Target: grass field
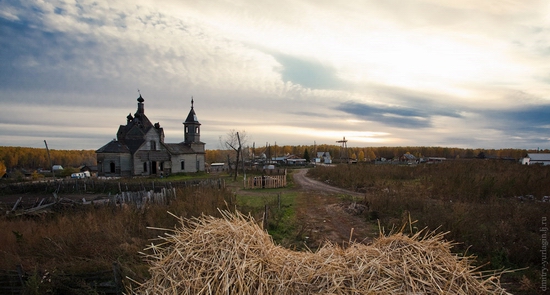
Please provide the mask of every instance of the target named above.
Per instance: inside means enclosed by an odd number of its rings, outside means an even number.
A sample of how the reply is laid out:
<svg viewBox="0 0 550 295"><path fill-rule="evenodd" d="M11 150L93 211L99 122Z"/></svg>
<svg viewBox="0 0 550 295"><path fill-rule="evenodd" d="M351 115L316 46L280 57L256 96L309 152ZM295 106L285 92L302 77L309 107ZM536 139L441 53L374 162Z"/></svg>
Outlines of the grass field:
<svg viewBox="0 0 550 295"><path fill-rule="evenodd" d="M540 228L550 212L550 202L543 202L545 196L550 195L550 167L521 165L517 163L487 160L456 160L437 164L410 166L388 165L343 165L335 167L320 167L310 170L309 175L320 180L342 187L365 193L367 205L371 209L363 216L371 222L378 222L387 231L393 228L399 228L410 221L415 223L404 228L413 232L425 228L442 232L448 232L445 237L458 243L453 248L458 253L470 253L478 256L478 263L488 269L527 269L508 276L510 280L520 281L524 288L521 292L525 294L537 294L537 286L541 286L542 268Z"/></svg>

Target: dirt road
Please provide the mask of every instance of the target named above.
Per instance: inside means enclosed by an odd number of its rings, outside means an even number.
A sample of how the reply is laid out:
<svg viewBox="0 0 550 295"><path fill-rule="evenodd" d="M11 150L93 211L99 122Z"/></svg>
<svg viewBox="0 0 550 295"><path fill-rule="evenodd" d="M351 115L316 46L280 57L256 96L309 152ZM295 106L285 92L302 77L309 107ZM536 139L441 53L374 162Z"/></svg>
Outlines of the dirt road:
<svg viewBox="0 0 550 295"><path fill-rule="evenodd" d="M305 236L307 236L306 241L310 248L315 248L325 241L329 241L336 244L342 245L346 245L350 240L360 242L368 242L374 237L378 236L378 228L370 222L367 222L363 215L353 215L343 210L348 206L354 206L350 197L341 197L345 195L349 196L362 197L362 194L334 187L307 177L307 169L300 169L293 173L294 181L300 193L296 200L296 209L299 226L301 226Z"/></svg>
<svg viewBox="0 0 550 295"><path fill-rule="evenodd" d="M308 169L300 169L295 171L293 175L294 181L299 187L301 189L305 191L313 191L325 194L338 194L349 195L353 196L362 197L364 194L359 193L344 189L331 186L325 183L309 178L306 176Z"/></svg>

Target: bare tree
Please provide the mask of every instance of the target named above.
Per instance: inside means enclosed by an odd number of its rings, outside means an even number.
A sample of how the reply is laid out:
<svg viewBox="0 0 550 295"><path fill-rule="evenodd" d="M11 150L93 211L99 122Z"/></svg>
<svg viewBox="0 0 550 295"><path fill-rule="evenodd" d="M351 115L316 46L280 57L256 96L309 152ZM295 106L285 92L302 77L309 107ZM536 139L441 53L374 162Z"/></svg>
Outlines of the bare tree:
<svg viewBox="0 0 550 295"><path fill-rule="evenodd" d="M241 161L243 162L242 168L244 173L244 157L242 155L242 146L246 143L247 137L246 133L243 129L240 133L232 129L226 136L225 141L225 145L229 150L229 148L233 149L236 153L236 159L235 166L234 179L235 181L238 173L239 165L239 161L241 157L243 158Z"/></svg>

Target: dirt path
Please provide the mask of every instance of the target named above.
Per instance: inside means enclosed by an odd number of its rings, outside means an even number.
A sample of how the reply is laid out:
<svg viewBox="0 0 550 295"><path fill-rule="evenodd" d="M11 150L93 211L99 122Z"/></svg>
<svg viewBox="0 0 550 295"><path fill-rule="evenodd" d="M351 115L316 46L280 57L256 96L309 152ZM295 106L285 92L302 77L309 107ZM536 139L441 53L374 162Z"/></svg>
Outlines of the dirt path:
<svg viewBox="0 0 550 295"><path fill-rule="evenodd" d="M331 186L319 181L306 177L307 169L295 170L293 174L294 181L300 193L296 201L296 209L298 222L308 239L308 247L315 248L325 241L329 241L336 244L345 245L351 240L359 242L368 242L374 237L378 236L378 228L371 223L367 222L364 216L358 215L352 215L344 210L345 207L352 205L351 198L342 198L342 195L362 197L362 194Z"/></svg>
<svg viewBox="0 0 550 295"><path fill-rule="evenodd" d="M308 169L299 169L294 172L293 177L295 182L299 187L301 189L305 191L313 191L320 192L326 194L340 194L356 196L361 197L364 195L363 194L344 189L331 186L322 182L309 178L306 176Z"/></svg>

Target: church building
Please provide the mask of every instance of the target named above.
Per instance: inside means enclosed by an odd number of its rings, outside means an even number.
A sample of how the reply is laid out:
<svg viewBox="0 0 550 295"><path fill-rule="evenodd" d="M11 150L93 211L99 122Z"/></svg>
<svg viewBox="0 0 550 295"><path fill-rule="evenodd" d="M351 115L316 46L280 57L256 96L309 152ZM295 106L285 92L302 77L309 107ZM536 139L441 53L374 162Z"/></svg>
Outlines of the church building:
<svg viewBox="0 0 550 295"><path fill-rule="evenodd" d="M159 123L152 124L144 112L144 100L140 94L138 101L137 111L132 117L131 112L127 117L126 125L120 125L117 133L117 137L96 151L98 170L98 175L108 177L148 176L153 175L161 176L176 173L205 171L205 143L200 141L200 125L194 110L194 101L191 99L191 108L183 125L183 141L179 143L164 143L164 132Z"/></svg>

